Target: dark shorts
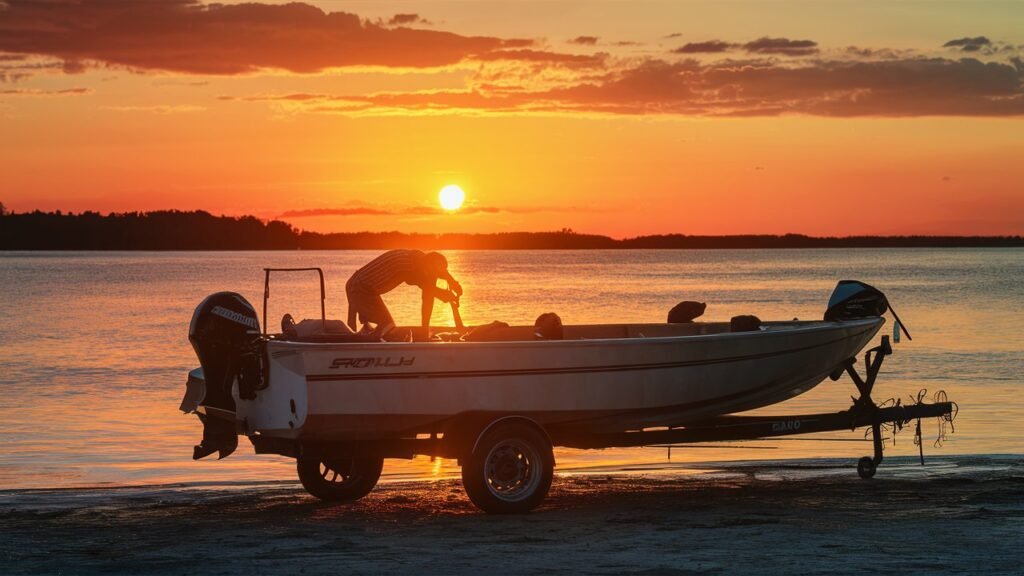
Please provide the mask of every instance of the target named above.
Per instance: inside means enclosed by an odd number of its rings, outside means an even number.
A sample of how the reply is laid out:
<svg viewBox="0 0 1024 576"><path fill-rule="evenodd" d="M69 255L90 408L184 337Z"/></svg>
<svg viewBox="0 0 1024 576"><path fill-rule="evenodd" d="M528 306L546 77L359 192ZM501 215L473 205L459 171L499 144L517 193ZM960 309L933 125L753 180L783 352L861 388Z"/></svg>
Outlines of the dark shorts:
<svg viewBox="0 0 1024 576"><path fill-rule="evenodd" d="M349 307L348 322L353 331L359 328L354 325L356 318L361 324L372 323L381 326L389 324L394 325L394 320L381 297L372 290L357 283L348 282L346 286L346 293Z"/></svg>

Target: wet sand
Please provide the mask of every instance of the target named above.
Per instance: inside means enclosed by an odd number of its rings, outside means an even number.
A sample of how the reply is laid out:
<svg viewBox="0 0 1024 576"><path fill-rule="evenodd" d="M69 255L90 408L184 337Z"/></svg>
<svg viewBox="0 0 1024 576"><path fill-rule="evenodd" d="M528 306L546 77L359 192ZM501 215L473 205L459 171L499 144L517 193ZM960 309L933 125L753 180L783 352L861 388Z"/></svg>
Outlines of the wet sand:
<svg viewBox="0 0 1024 576"><path fill-rule="evenodd" d="M707 464L686 472L636 474L623 471L557 476L546 504L529 515L500 517L481 514L470 504L457 480L382 484L360 503L330 506L310 498L293 482L223 486L155 486L115 489L0 491L0 561L6 574L161 573L175 574L462 573L834 574L839 573L1019 574L1024 557L1024 457L1018 456L931 457L923 469L910 459L886 460L873 481L860 481L849 461L814 460Z"/></svg>

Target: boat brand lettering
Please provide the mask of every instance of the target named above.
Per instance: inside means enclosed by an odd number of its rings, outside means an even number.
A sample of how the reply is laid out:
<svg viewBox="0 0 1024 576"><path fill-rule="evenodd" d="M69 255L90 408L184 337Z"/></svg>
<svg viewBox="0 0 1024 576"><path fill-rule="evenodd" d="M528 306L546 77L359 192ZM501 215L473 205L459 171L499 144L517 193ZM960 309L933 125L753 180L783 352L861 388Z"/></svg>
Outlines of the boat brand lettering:
<svg viewBox="0 0 1024 576"><path fill-rule="evenodd" d="M255 329L260 329L256 319L237 312L231 311L220 306L215 306L210 312L211 314L216 315L242 325Z"/></svg>
<svg viewBox="0 0 1024 576"><path fill-rule="evenodd" d="M392 367L413 366L416 357L411 357L407 358L403 356L398 358L392 357L372 357L350 358L336 358L332 361L330 369L349 368L373 368Z"/></svg>
<svg viewBox="0 0 1024 576"><path fill-rule="evenodd" d="M789 431L795 431L800 429L801 425L801 420L785 420L787 421L773 422L772 425L772 432Z"/></svg>

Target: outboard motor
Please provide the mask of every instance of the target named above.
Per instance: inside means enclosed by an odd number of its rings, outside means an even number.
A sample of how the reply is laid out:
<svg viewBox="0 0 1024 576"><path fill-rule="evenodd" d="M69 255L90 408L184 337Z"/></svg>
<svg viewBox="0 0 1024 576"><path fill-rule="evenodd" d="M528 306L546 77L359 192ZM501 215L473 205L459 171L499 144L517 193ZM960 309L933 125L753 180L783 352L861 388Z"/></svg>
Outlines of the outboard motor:
<svg viewBox="0 0 1024 576"><path fill-rule="evenodd" d="M838 321L881 316L888 310L892 311L896 323L910 341L911 336L889 303L884 293L872 286L856 280L843 280L838 283L831 296L824 317L824 321Z"/></svg>
<svg viewBox="0 0 1024 576"><path fill-rule="evenodd" d="M189 339L202 366L206 389L200 404L207 409L198 415L204 426L203 440L194 450L193 458L198 459L218 451L221 459L231 454L238 445L234 414L236 409L231 389L237 380L240 398L254 398L256 391L266 387L265 364L259 340L261 334L257 315L253 306L237 293L219 292L209 296L195 309L189 330Z"/></svg>

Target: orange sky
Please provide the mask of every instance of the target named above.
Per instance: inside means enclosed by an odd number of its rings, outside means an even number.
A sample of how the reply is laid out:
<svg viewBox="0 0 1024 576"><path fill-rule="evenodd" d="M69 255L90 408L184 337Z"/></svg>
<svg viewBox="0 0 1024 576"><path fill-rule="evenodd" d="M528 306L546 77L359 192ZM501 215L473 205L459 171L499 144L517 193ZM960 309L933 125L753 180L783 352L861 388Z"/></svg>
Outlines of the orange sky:
<svg viewBox="0 0 1024 576"><path fill-rule="evenodd" d="M571 229L620 236L660 233L955 234L1024 234L1024 9L1011 3L529 2L325 2L207 6L188 0L117 4L88 1L67 5L8 0L0 3L0 200L10 209L127 211L173 208L282 218L302 228L320 230L486 231ZM466 189L466 206L455 214L435 214L438 189L451 182Z"/></svg>

